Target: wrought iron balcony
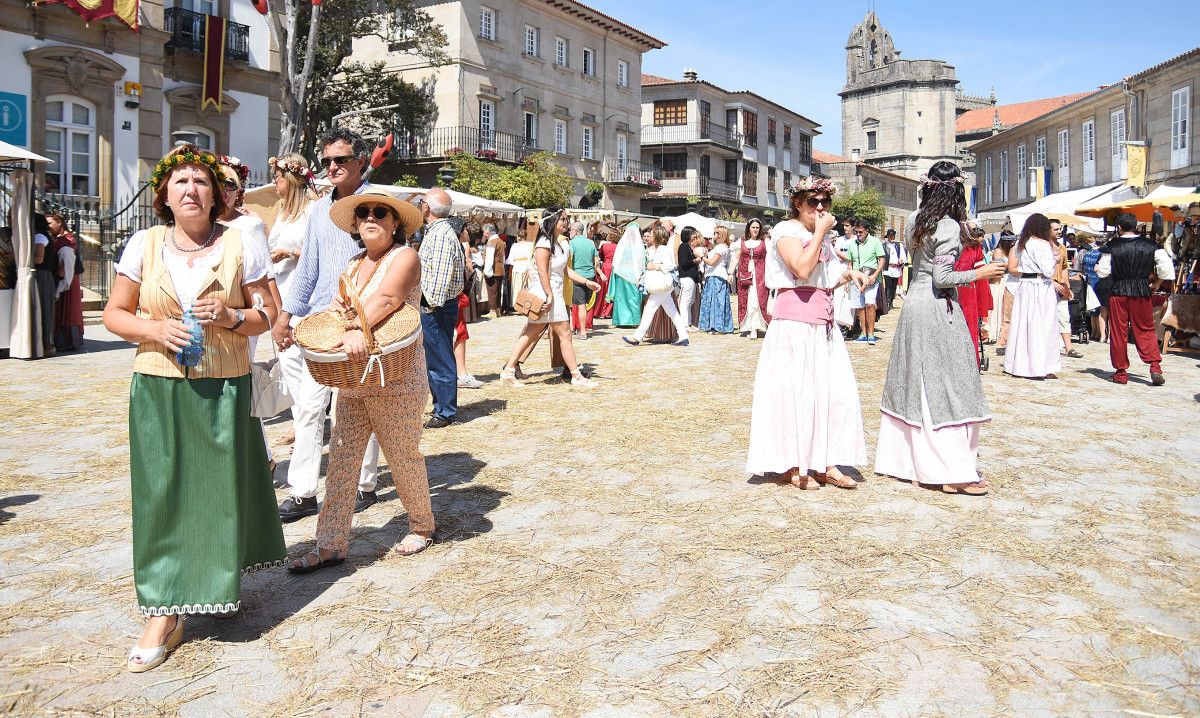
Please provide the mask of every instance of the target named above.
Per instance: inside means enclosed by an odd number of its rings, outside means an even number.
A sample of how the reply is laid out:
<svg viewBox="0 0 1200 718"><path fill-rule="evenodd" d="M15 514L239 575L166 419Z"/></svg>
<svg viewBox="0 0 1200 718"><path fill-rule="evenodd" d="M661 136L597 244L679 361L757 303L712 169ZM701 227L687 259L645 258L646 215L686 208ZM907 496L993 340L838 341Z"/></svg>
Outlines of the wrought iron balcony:
<svg viewBox="0 0 1200 718"><path fill-rule="evenodd" d="M166 46L198 53L204 52L207 15L179 8L166 8L164 12L164 29L170 36ZM226 20L225 58L245 62L249 62L249 26Z"/></svg>
<svg viewBox="0 0 1200 718"><path fill-rule="evenodd" d="M466 126L454 126L431 129L427 132L408 133L402 132L398 133L394 157L401 160L418 160L442 158L461 153L471 154L484 159L515 163L521 162L527 157L539 151L537 146L526 142L523 136Z"/></svg>
<svg viewBox="0 0 1200 718"><path fill-rule="evenodd" d="M660 193L664 195L683 195L724 200L739 200L741 195L740 188L736 183L732 183L707 177L692 177L662 180L662 186Z"/></svg>
<svg viewBox="0 0 1200 718"><path fill-rule="evenodd" d="M643 128L641 142L642 146L679 144L697 142L708 142L734 150L740 150L743 136L735 129L730 129L703 118L697 121L681 125L652 125Z"/></svg>
<svg viewBox="0 0 1200 718"><path fill-rule="evenodd" d="M661 188L661 172L651 164L633 160L609 158L604 160L603 169L603 179L605 183L616 185L632 185L648 187L655 190Z"/></svg>

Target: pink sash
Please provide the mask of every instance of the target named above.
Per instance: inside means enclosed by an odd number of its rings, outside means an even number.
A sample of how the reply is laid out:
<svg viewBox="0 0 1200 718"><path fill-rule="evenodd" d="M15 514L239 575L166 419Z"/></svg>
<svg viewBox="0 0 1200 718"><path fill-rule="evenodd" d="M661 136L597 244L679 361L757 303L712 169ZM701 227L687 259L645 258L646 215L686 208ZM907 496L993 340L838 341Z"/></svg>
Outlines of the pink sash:
<svg viewBox="0 0 1200 718"><path fill-rule="evenodd" d="M777 320L794 321L829 327L833 326L833 304L831 292L815 287L805 286L796 288L778 290L775 300L773 316Z"/></svg>

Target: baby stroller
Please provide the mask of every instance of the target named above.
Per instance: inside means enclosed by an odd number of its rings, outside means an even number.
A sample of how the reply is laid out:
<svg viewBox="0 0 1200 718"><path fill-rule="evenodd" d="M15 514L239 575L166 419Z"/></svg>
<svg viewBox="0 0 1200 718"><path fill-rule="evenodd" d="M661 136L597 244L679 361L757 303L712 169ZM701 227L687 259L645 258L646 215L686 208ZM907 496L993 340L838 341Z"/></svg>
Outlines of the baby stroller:
<svg viewBox="0 0 1200 718"><path fill-rule="evenodd" d="M1090 318L1087 308L1087 296L1088 284L1082 276L1072 274L1069 279L1069 285L1073 298L1068 301L1068 308L1072 338L1075 343L1084 344L1089 343L1091 332Z"/></svg>

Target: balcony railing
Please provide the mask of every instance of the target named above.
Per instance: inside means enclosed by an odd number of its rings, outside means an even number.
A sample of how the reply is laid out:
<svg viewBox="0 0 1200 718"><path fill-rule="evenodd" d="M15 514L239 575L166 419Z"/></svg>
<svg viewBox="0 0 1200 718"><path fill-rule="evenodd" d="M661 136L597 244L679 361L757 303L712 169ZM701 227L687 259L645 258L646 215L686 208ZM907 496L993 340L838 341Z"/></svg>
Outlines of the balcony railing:
<svg viewBox="0 0 1200 718"><path fill-rule="evenodd" d="M398 134L394 157L404 160L416 160L447 157L461 152L478 156L485 159L516 163L539 151L539 147L527 143L523 136L466 126L433 128L427 132Z"/></svg>
<svg viewBox="0 0 1200 718"><path fill-rule="evenodd" d="M605 183L614 184L640 185L653 188L657 184L661 186L661 172L651 164L634 160L609 158L604 160L603 169L603 178Z"/></svg>
<svg viewBox="0 0 1200 718"><path fill-rule="evenodd" d="M735 129L730 129L705 119L694 122L682 125L654 126L643 128L642 145L676 144L694 142L710 142L735 150L740 149L742 140L741 134Z"/></svg>
<svg viewBox="0 0 1200 718"><path fill-rule="evenodd" d="M169 8L164 11L164 29L170 36L166 46L198 53L204 53L206 22L207 15L179 8ZM227 59L246 62L249 60L249 46L248 42L249 26L233 22L227 21L225 50Z"/></svg>
<svg viewBox="0 0 1200 718"><path fill-rule="evenodd" d="M738 184L706 177L690 177L679 179L666 179L662 180L661 194L669 194L695 196L727 200L737 200L741 197Z"/></svg>

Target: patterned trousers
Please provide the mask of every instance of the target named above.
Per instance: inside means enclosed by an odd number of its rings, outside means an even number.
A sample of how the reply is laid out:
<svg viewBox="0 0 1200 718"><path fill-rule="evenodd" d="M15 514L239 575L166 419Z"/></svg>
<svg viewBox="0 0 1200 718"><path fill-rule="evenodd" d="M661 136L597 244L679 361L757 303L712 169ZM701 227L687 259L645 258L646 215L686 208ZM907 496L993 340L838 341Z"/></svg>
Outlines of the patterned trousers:
<svg viewBox="0 0 1200 718"><path fill-rule="evenodd" d="M343 555L347 552L362 458L373 432L391 469L397 493L408 513L410 531L431 535L435 529L424 457L420 454L421 422L425 399L424 382L420 382L420 391L402 387L373 390L370 395L346 390L339 392L336 409L337 419L332 431L325 499L318 518L317 547Z"/></svg>

